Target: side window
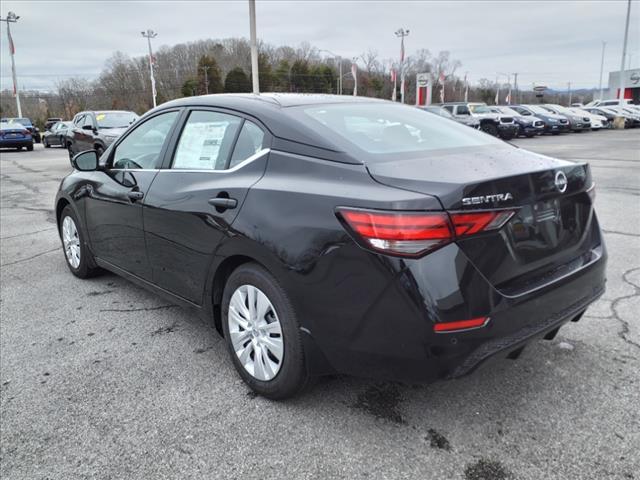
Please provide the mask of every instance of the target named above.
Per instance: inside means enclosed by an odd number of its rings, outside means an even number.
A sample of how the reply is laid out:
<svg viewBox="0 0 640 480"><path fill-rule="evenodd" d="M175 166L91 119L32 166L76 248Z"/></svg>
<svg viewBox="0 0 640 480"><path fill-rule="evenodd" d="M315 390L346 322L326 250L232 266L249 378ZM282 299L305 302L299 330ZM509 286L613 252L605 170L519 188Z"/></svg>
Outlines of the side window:
<svg viewBox="0 0 640 480"><path fill-rule="evenodd" d="M461 105L457 107L457 114L460 115L470 115L469 107Z"/></svg>
<svg viewBox="0 0 640 480"><path fill-rule="evenodd" d="M76 117L74 121L74 125L78 127L81 127L84 121L84 115L80 115Z"/></svg>
<svg viewBox="0 0 640 480"><path fill-rule="evenodd" d="M453 106L449 105L447 105L443 107L445 109L449 111L449 112L453 114Z"/></svg>
<svg viewBox="0 0 640 480"><path fill-rule="evenodd" d="M82 126L89 126L93 127L95 126L93 120L93 118L91 114L87 114L84 118L84 122L83 122Z"/></svg>
<svg viewBox="0 0 640 480"><path fill-rule="evenodd" d="M256 125L253 122L245 121L239 135L229 164L229 168L232 168L261 150L262 150L265 136L263 131Z"/></svg>
<svg viewBox="0 0 640 480"><path fill-rule="evenodd" d="M160 155L162 148L171 128L177 117L179 112L173 111L155 116L138 125L116 148L113 157L113 161L112 168L143 169L154 169L159 168L161 161Z"/></svg>
<svg viewBox="0 0 640 480"><path fill-rule="evenodd" d="M192 111L184 126L176 150L172 165L172 169L224 170L228 158L241 122L241 118L217 112L205 111Z"/></svg>

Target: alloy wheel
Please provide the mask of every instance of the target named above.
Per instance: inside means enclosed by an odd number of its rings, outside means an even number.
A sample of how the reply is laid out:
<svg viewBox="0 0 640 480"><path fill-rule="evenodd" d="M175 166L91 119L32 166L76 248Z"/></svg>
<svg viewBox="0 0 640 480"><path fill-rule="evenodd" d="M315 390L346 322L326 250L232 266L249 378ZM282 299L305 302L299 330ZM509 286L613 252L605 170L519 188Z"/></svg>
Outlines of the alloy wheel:
<svg viewBox="0 0 640 480"><path fill-rule="evenodd" d="M284 340L281 325L276 311L273 305L266 295L257 287L250 285L241 285L234 292L230 299L228 315L228 323L230 339L235 353L239 361L247 372L255 378L262 381L272 380L278 373L283 363L284 351Z"/></svg>
<svg viewBox="0 0 640 480"><path fill-rule="evenodd" d="M70 216L64 218L62 226L62 237L65 254L68 262L75 269L79 268L81 257L80 243L78 231L74 221Z"/></svg>

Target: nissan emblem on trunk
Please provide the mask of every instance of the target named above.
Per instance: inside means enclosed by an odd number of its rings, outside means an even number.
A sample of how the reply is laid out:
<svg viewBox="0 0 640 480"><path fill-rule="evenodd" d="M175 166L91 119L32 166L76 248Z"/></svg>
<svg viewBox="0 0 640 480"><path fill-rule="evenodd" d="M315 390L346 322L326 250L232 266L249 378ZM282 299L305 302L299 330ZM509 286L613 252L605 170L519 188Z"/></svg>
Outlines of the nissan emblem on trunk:
<svg viewBox="0 0 640 480"><path fill-rule="evenodd" d="M564 193L566 191L568 183L567 178L564 172L560 171L558 171L555 176L555 185L556 187L560 193Z"/></svg>

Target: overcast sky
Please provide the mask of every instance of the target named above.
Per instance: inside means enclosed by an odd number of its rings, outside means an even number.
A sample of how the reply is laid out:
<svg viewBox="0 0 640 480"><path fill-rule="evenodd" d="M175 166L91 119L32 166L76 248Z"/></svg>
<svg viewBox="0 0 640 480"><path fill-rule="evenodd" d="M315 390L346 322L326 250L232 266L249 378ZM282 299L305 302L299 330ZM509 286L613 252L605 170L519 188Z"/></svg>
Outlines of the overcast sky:
<svg viewBox="0 0 640 480"><path fill-rule="evenodd" d="M564 89L569 81L577 88L598 86L602 40L606 41L604 82L606 86L609 71L618 70L620 65L627 0L585 1L429 1L329 2L257 0L257 26L259 39L275 45L297 45L304 41L348 58L373 48L384 58L398 57L400 44L393 32L401 26L411 30L405 44L408 55L421 47L433 51L448 50L463 63L460 72L468 71L472 83L483 77L495 79L497 72L519 72L519 83L524 89L533 82ZM16 62L21 89L51 89L57 80L77 76L94 79L110 55L118 49L132 56L145 55L146 43L139 31L150 28L159 33L154 45L170 45L208 38L249 37L248 2L244 0L230 2L144 1L140 2L92 1L19 1L3 0L0 6L2 18L11 10L22 17L11 27L16 49ZM640 66L640 1L633 0L628 49L633 67ZM10 63L6 38L6 24L1 24L1 88L11 88Z"/></svg>

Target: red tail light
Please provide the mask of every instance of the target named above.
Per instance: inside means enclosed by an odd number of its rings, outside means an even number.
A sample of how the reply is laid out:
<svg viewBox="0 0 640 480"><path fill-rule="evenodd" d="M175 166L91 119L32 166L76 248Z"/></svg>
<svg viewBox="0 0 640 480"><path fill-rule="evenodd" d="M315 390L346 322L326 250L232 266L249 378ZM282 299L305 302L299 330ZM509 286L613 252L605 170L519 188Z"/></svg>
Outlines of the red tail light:
<svg viewBox="0 0 640 480"><path fill-rule="evenodd" d="M30 131L26 129L21 132L21 133L26 136L27 135L31 134L30 133Z"/></svg>
<svg viewBox="0 0 640 480"><path fill-rule="evenodd" d="M420 256L449 243L457 238L500 228L510 219L515 211L509 210L474 212L412 212L382 211L346 208L340 207L337 211L338 217L342 219L357 241L365 247L388 254L413 257Z"/></svg>
<svg viewBox="0 0 640 480"><path fill-rule="evenodd" d="M489 319L488 317L480 317L472 319L459 321L446 322L434 323L434 331L442 333L447 332L459 331L483 327L488 323Z"/></svg>

